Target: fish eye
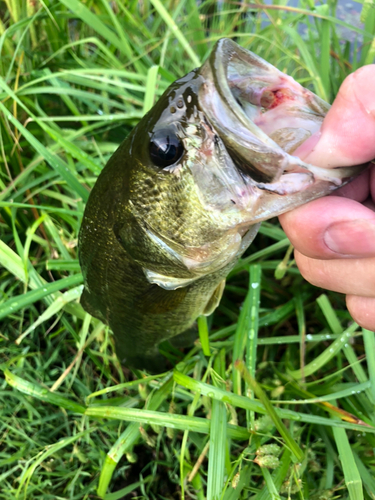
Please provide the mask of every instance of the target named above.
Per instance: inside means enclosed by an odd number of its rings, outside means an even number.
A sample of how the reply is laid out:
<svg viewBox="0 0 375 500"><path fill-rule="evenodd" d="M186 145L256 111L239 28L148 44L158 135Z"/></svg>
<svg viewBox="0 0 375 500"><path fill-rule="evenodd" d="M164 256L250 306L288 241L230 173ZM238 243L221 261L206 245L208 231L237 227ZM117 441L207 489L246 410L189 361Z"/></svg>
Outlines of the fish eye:
<svg viewBox="0 0 375 500"><path fill-rule="evenodd" d="M182 156L184 151L184 147L180 139L172 129L160 129L153 133L150 140L149 151L151 159L155 165L161 168L167 167L177 162Z"/></svg>

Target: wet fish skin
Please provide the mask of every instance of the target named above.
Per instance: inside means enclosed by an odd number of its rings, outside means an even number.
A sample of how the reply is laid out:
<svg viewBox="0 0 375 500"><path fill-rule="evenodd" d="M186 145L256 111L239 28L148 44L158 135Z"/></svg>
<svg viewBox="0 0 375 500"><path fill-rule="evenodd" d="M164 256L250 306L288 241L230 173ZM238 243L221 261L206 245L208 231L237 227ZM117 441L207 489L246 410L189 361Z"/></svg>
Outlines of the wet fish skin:
<svg viewBox="0 0 375 500"><path fill-rule="evenodd" d="M176 254L179 246L196 249L203 248L208 241L220 241L220 229L198 200L193 178L186 166L177 174L169 173L151 164L148 152L148 143L144 147L145 135L155 128L160 121L167 124L178 119L183 126L200 126L200 113L195 99L188 103L186 93L195 91L194 82L201 77L192 73L171 86L155 106L142 120L114 154L100 175L91 193L86 207L79 240L80 262L85 279L85 287L81 300L84 309L110 326L115 336L116 348L119 359L126 365L157 371L163 364L156 347L161 341L179 334L191 327L196 317L215 308L221 296L210 305L211 298L235 263L236 258L213 273L208 272L190 285L172 290L167 290L147 280L144 269L156 270L159 274L175 276L182 279L190 279L192 275L180 258L162 247L149 233L161 234L175 243ZM184 107L181 111L176 105L180 96L184 99ZM174 102L176 110L174 114L169 111ZM238 250L238 258L248 245ZM255 225L252 230L254 237L258 229Z"/></svg>
<svg viewBox="0 0 375 500"><path fill-rule="evenodd" d="M229 40L221 40L207 63L171 85L115 152L101 173L90 195L85 211L79 238L79 256L85 284L81 302L85 310L110 326L114 334L117 356L125 365L155 372L163 369L164 360L156 347L161 341L175 337L190 329L199 315L211 313L219 303L227 274L251 243L259 228L259 222L324 194L337 187L353 173L348 169L341 176L326 172L319 178L322 169L306 166L295 157L289 155L253 123L264 121L246 92L246 70L252 64L250 74L261 74L283 80L282 89L287 88L282 73ZM328 106L309 92L307 99L309 109L302 111L321 124ZM160 152L159 142L167 139L176 155L176 161L167 166L157 165ZM266 82L263 87L254 85L258 98L272 110L275 82ZM290 127L291 138L285 142L298 142L304 129ZM292 97L302 91L290 84ZM232 128L237 124L240 137L238 141ZM227 68L224 76L217 69L221 64ZM233 104L232 96L241 105Z"/></svg>

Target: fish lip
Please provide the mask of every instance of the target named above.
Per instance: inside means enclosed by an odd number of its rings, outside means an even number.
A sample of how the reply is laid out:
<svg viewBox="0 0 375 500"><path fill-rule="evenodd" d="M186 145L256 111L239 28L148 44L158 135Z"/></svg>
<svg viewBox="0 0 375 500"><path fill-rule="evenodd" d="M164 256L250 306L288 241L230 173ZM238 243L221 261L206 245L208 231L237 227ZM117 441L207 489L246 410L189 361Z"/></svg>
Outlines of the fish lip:
<svg viewBox="0 0 375 500"><path fill-rule="evenodd" d="M248 118L235 98L230 88L228 78L228 66L236 60L250 68L255 64L260 63L269 64L229 39L223 38L217 42L208 59L202 67L200 72L205 81L201 88L199 97L201 105L222 140L229 154L240 171L249 176L256 181L269 183L278 179L286 166L286 162L283 151L278 151L279 147ZM254 159L254 147L260 155L267 155L269 161L259 166Z"/></svg>
<svg viewBox="0 0 375 500"><path fill-rule="evenodd" d="M224 38L217 42L211 54L199 71L204 80L199 91L199 101L202 109L222 140L229 154L239 171L243 173L245 178L256 185L259 189L282 195L291 194L282 188L278 191L275 185L279 184L286 173L302 173L306 178L306 186L317 181L331 184L326 188L327 192L346 183L363 170L365 166L343 167L332 169L321 168L304 162L299 158L288 153L275 142L249 118L237 101L230 87L228 73L229 66L236 67L248 68L250 75L258 71L267 83L280 79L295 87L300 92L307 96L308 105L318 109L323 118L330 106L311 92L302 87L290 77L281 72L258 56L241 47L230 39Z"/></svg>

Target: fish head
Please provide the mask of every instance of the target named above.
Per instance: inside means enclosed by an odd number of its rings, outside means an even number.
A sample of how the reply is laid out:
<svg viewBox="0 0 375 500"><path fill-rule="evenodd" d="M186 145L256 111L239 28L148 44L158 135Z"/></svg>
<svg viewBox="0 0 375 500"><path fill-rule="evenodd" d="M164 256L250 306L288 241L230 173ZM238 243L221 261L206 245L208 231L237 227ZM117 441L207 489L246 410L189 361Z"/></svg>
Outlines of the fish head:
<svg viewBox="0 0 375 500"><path fill-rule="evenodd" d="M120 215L114 227L117 238L126 251L142 268L149 282L170 290L186 286L201 277L224 267L245 249L256 233L257 226L251 221L241 225L242 217L236 204L241 198L244 183L242 174L234 164L223 142L212 126L200 104L199 96L205 80L198 68L173 83L139 123L132 133L110 160L112 164L120 163L126 166L122 173L122 203L115 209Z"/></svg>
<svg viewBox="0 0 375 500"><path fill-rule="evenodd" d="M298 155L311 137L318 135L330 105L294 80L255 54L241 47L230 39L221 39L217 43L210 56L199 71L205 80L200 89L199 100L201 108L229 154L233 165L242 176L242 185L237 187L235 200L243 225L250 221L254 223L271 218L331 192L347 183L362 172L368 165L360 165L349 167L323 168L303 162Z"/></svg>
<svg viewBox="0 0 375 500"><path fill-rule="evenodd" d="M202 276L222 268L241 254L251 242L259 223L328 193L341 186L361 171L362 167L326 169L305 163L294 153L320 128L330 105L262 59L228 39L221 39L203 65L172 84L155 105L143 118L122 147L115 153L113 162L119 160L127 166L123 175L123 202L119 207L122 215L113 227L117 238L134 260L140 264L149 282L170 290L188 285Z"/></svg>

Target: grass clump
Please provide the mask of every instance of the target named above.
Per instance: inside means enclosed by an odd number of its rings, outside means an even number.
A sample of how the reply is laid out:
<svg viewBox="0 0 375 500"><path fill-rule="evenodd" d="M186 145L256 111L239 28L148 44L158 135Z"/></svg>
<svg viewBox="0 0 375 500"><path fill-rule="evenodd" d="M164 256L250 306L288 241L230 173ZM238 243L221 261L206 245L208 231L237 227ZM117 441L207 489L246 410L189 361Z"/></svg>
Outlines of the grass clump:
<svg viewBox="0 0 375 500"><path fill-rule="evenodd" d="M0 499L175 498L207 500L267 499L375 499L375 388L374 335L353 324L340 294L326 294L304 282L293 262L287 238L276 222L264 224L250 251L231 273L222 303L208 322L200 321L200 341L191 350L173 352L176 369L155 377L121 368L115 356L112 337L107 327L85 313L78 301L83 285L77 258L77 237L85 203L95 179L116 147L171 82L202 63L217 39L228 35L330 101L345 77L356 68L374 61L375 10L370 2L363 2L362 24L356 19L340 19L340 5L330 1L317 5L307 0L293 6L275 1L271 5L185 0L106 1L50 0L29 2L0 0L0 271L1 365L4 375L1 387Z"/></svg>

